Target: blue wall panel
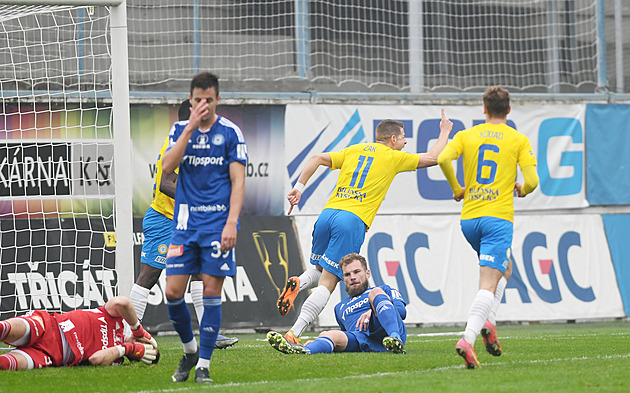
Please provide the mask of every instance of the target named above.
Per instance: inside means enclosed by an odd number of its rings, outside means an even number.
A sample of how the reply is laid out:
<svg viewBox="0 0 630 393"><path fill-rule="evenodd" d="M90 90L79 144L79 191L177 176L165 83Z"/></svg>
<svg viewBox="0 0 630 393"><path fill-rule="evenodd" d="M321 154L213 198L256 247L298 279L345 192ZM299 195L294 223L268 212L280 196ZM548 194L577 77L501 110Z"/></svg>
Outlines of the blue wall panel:
<svg viewBox="0 0 630 393"><path fill-rule="evenodd" d="M630 215L622 214L616 215L602 215L606 234L621 296L623 303L626 316L630 316L630 255L627 251L627 246L630 239Z"/></svg>
<svg viewBox="0 0 630 393"><path fill-rule="evenodd" d="M624 104L587 104L585 119L586 143L586 160L587 164L586 173L586 196L590 205L611 205L630 204L630 105Z"/></svg>

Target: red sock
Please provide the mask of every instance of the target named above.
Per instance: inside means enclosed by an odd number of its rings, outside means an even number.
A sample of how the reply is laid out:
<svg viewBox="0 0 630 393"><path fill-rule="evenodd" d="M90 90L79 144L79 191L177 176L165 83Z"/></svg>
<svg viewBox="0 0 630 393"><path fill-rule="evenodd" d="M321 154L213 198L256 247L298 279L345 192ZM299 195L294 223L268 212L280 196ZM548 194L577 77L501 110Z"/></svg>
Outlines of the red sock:
<svg viewBox="0 0 630 393"><path fill-rule="evenodd" d="M7 321L0 321L0 341L4 341L6 337L7 337L11 330L11 326L9 322Z"/></svg>
<svg viewBox="0 0 630 393"><path fill-rule="evenodd" d="M17 360L12 354L8 353L6 354L0 355L0 369L7 370L17 370Z"/></svg>

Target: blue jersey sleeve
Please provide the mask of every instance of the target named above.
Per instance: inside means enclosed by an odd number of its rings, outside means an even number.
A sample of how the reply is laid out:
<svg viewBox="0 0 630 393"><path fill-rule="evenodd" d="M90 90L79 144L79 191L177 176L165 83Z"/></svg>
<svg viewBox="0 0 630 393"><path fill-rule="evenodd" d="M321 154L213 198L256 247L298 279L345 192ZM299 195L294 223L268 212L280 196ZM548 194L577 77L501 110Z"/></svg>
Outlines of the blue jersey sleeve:
<svg viewBox="0 0 630 393"><path fill-rule="evenodd" d="M220 121L225 125L230 127L233 132L229 133L228 136L227 155L228 163L237 162L247 165L247 161L248 157L247 152L247 148L243 134L241 130L237 125L225 118L220 117Z"/></svg>
<svg viewBox="0 0 630 393"><path fill-rule="evenodd" d="M335 306L334 311L336 320L339 326L342 331L346 331L348 329L346 329L342 319L340 318L341 310L341 304L343 303L339 303Z"/></svg>
<svg viewBox="0 0 630 393"><path fill-rule="evenodd" d="M170 149L176 142L181 134L183 130L188 123L188 120L184 121L179 121L175 123L174 123L169 132L169 136L168 137L169 141L168 146L165 150L166 151Z"/></svg>

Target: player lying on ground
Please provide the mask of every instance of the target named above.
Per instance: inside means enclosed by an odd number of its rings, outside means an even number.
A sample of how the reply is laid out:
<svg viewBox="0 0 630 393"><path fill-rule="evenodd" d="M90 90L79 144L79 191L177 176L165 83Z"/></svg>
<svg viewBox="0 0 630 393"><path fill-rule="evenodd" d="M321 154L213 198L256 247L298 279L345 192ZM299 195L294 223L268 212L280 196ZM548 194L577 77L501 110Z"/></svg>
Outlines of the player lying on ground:
<svg viewBox="0 0 630 393"><path fill-rule="evenodd" d="M76 310L60 314L43 311L32 311L23 316L11 318L0 322L0 340L16 348L7 353L0 355L0 369L15 370L90 364L95 365L122 364L125 356L131 360L138 360L147 364L156 363L159 359L156 340L140 325L130 299L123 297L113 297L102 307L86 310ZM123 332L123 319L131 326L133 335L125 339Z"/></svg>
<svg viewBox="0 0 630 393"><path fill-rule="evenodd" d="M365 258L358 254L352 253L343 257L339 263L342 273L347 292L350 297L342 301L335 306L335 315L341 330L331 330L322 332L316 340L303 345L293 343L289 341L281 334L273 331L268 333L267 338L271 346L279 351L289 354L308 354L342 352L379 352L390 351L396 353L405 353L404 347L406 340L406 327L402 320L406 317L406 306L399 292L387 285L368 289L370 273Z"/></svg>

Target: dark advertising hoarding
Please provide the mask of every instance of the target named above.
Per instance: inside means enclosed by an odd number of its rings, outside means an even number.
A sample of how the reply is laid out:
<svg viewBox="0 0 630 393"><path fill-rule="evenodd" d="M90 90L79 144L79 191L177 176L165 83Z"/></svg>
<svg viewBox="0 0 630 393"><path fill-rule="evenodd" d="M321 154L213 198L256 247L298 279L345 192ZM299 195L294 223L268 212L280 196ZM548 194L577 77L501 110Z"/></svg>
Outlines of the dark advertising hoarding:
<svg viewBox="0 0 630 393"><path fill-rule="evenodd" d="M115 295L118 273L115 269L114 242L110 236L113 230L112 220L78 218L58 219L0 220L1 235L0 264L0 319L3 320L36 309L61 312L79 308L91 308L99 306ZM304 269L292 218L284 216L243 216L237 242L237 271L235 276L225 278L222 327L247 327L290 326L297 317L297 311L293 310L285 317L281 317L276 308L276 301L288 277L300 274ZM163 274L160 281L152 290L143 322L147 328L154 330L172 330L164 300L165 279ZM141 218L134 219L135 271L137 277L143 239ZM297 310L307 295L303 292L296 300ZM194 323L196 319L191 305Z"/></svg>
<svg viewBox="0 0 630 393"><path fill-rule="evenodd" d="M276 304L279 295L290 276L302 274L304 268L292 217L284 216L241 216L240 221L241 228L238 234L236 251L237 271L234 277L226 277L223 289L222 328L247 328L291 326L296 319L301 305L307 296L306 292L300 293L296 300L294 309L283 317L278 313ZM173 330L164 301L165 277L163 273L157 285L152 289L143 321L144 326L152 330ZM142 219L134 219L136 276L140 268L140 252L142 244ZM198 325L189 292L186 299L192 314L193 324Z"/></svg>

